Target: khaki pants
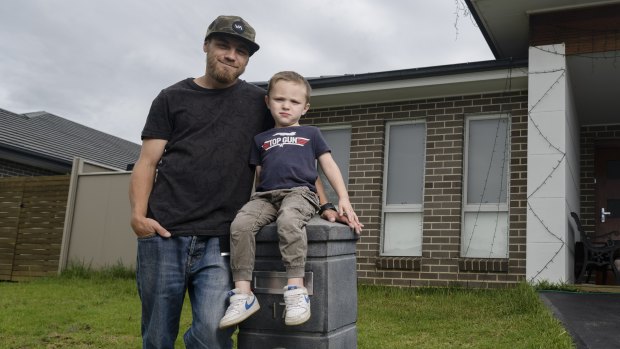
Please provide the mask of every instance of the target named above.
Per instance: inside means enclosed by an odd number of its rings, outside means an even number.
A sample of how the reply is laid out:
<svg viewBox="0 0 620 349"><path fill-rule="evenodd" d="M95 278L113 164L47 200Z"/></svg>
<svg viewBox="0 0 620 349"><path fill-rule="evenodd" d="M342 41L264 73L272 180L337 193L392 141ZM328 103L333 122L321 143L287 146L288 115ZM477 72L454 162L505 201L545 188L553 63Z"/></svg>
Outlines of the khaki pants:
<svg viewBox="0 0 620 349"><path fill-rule="evenodd" d="M319 201L317 195L304 186L290 189L284 189L265 192L256 192L238 213L231 225L231 267L233 275L233 281L251 281L255 258L255 234L264 226L276 220L279 239L279 246L288 278L303 278L307 251L307 239L305 227L307 223L316 212L319 207Z"/></svg>

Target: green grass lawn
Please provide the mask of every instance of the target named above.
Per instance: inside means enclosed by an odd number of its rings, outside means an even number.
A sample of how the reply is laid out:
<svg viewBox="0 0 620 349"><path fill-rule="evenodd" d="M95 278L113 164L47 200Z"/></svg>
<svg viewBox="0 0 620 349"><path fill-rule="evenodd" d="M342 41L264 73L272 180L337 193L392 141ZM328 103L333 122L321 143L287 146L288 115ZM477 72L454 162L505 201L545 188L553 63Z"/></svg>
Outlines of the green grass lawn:
<svg viewBox="0 0 620 349"><path fill-rule="evenodd" d="M508 348L573 348L572 340L560 323L555 319L540 301L535 290L526 284L521 284L514 288L499 290L479 290L428 288L420 289L401 289L360 286L360 293L358 323L358 342L360 348Z"/></svg>
<svg viewBox="0 0 620 349"><path fill-rule="evenodd" d="M494 348L574 348L570 337L540 301L534 289L524 283L514 288L501 290L431 289L404 289L359 285L358 348ZM98 274L77 269L58 277L18 283L0 282L0 348L24 349L29 348L140 348L140 305L132 273L117 268ZM191 318L188 303L182 317L181 332L189 326ZM184 348L180 337L176 348Z"/></svg>

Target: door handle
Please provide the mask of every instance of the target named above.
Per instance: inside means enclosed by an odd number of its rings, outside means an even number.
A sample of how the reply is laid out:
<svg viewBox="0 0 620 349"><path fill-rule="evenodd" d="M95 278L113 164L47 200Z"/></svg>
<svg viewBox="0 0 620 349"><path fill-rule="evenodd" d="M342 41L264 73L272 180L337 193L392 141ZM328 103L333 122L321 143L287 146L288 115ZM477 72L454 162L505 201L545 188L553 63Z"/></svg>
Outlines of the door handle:
<svg viewBox="0 0 620 349"><path fill-rule="evenodd" d="M611 214L611 212L605 211L605 208L601 208L601 222L605 222L606 216Z"/></svg>

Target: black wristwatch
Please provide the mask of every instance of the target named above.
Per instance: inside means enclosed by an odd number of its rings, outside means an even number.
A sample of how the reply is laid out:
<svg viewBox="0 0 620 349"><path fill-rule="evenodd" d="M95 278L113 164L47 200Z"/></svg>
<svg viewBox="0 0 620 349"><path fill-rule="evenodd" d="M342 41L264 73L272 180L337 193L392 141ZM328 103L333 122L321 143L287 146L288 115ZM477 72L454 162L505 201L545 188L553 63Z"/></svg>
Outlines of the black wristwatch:
<svg viewBox="0 0 620 349"><path fill-rule="evenodd" d="M319 215L322 215L323 212L327 210L330 210L337 211L337 209L334 205L333 203L329 202L326 203L320 206L320 208L318 212Z"/></svg>

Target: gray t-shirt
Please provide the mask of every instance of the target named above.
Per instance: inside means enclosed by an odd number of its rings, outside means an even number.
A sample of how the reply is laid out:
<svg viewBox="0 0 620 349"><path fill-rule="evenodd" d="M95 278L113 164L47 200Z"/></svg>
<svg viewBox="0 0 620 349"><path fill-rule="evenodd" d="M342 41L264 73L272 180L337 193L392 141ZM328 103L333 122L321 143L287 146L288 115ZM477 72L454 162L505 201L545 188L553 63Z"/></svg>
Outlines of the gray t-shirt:
<svg viewBox="0 0 620 349"><path fill-rule="evenodd" d="M226 89L205 89L194 83L191 77L162 90L153 102L142 135L142 139L152 138L168 140L165 151L157 168L157 174L149 200L148 216L156 220L174 235L198 235L219 236L229 234L229 227L237 212L248 199L251 192L254 172L247 162L253 136L273 126L273 121L264 103L265 90L242 81Z"/></svg>

